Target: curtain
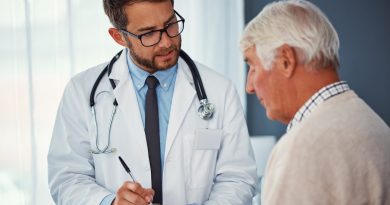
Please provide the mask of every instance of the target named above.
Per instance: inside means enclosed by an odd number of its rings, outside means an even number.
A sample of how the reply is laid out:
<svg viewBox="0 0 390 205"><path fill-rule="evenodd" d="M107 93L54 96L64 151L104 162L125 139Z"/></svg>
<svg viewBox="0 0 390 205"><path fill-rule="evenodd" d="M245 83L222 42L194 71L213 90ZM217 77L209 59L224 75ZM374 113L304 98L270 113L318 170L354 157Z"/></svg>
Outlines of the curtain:
<svg viewBox="0 0 390 205"><path fill-rule="evenodd" d="M175 0L175 9L186 19L185 28L182 35L183 37L182 48L195 60L208 66L233 81L239 93L242 104L246 105L245 88L245 80L246 72L239 44L239 38L244 26L244 6L243 0L214 0L210 1L204 0Z"/></svg>
<svg viewBox="0 0 390 205"><path fill-rule="evenodd" d="M57 108L65 86L71 76L90 67L109 60L121 48L112 40L107 31L110 24L104 13L101 1L91 0L78 1L74 0L53 1L47 0L3 0L0 9L0 93L1 97L0 104L0 204L26 205L53 204L49 191L47 179L47 155ZM238 47L238 36L241 32L243 25L243 10L242 1L202 0L175 0L176 10L186 18L185 30L183 34L183 48L196 60L214 69L218 72L230 78L236 85L243 101L244 97L243 85L245 73Z"/></svg>

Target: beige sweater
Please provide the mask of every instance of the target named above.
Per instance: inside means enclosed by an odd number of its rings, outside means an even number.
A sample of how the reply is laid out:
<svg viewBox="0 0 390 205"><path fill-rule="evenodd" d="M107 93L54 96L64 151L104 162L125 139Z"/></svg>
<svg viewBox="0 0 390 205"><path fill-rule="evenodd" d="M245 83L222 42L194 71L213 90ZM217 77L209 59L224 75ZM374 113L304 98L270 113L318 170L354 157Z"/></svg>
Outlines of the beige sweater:
<svg viewBox="0 0 390 205"><path fill-rule="evenodd" d="M353 205L367 204L374 205L390 204L390 128L371 108L352 91L347 91L328 100L318 106L307 119L298 124L282 137L271 153L266 170L262 195L263 199L263 205Z"/></svg>

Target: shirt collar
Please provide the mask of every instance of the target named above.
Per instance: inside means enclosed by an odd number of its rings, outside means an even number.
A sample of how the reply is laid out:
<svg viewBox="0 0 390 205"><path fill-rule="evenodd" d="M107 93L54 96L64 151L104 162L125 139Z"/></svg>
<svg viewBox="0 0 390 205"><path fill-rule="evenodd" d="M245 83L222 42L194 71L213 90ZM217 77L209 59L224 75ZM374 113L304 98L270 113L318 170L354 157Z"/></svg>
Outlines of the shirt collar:
<svg viewBox="0 0 390 205"><path fill-rule="evenodd" d="M345 81L339 81L326 86L322 88L317 92L308 100L303 105L294 116L293 118L289 123L287 127L287 133L294 126L302 121L310 115L311 113L318 105L332 97L333 97L346 91L350 90L349 86L348 85Z"/></svg>
<svg viewBox="0 0 390 205"><path fill-rule="evenodd" d="M169 68L164 70L160 70L152 74L151 74L146 71L142 69L134 63L131 57L130 57L128 49L126 49L126 57L129 71L135 86L138 92L144 85L145 87L145 81L147 77L151 75L156 77L158 80L161 88L165 91L167 91L171 85L175 76L176 76L178 65L176 64L173 66Z"/></svg>

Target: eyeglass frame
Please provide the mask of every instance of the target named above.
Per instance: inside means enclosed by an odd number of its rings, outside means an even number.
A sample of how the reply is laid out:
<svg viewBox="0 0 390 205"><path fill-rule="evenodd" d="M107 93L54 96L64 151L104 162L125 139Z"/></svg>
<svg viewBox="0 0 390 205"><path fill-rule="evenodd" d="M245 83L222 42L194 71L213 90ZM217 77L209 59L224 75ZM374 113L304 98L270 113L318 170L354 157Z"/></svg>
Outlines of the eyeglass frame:
<svg viewBox="0 0 390 205"><path fill-rule="evenodd" d="M175 10L174 9L174 13L178 15L179 18L180 16L180 20L174 21L176 22L168 23L164 28L160 29L152 30L139 35L133 33L128 31L125 29L118 29L122 32L140 40L141 44L145 47L151 47L159 43L161 40L163 32L165 32L166 33L168 37L173 38L178 36L184 31L184 27L185 19ZM141 39L144 35L154 32L157 32L158 30L160 33L159 40L155 43L151 45L145 46ZM183 27L181 32L180 32L175 36L170 36L167 31L167 28L172 25L177 23L181 22L183 23Z"/></svg>

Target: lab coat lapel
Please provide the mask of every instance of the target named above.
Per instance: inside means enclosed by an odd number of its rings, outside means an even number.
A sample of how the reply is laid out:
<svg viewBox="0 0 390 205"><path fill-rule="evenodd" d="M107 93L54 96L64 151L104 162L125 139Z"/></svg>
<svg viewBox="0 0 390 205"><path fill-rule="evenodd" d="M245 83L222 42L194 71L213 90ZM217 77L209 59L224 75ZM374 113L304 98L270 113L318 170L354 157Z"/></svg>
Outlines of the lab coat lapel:
<svg viewBox="0 0 390 205"><path fill-rule="evenodd" d="M111 73L109 78L114 80L117 86L113 91L118 103L118 111L121 114L123 121L118 123L122 123L121 129L125 130L124 132L127 136L125 142L136 143L139 145L132 145L131 147L135 148L136 147L139 152L139 162L145 162L144 167L149 167L149 163L146 139L145 135L144 128L138 105L137 98L133 84L132 79L129 74L128 67L126 60L126 50L124 50L120 57L114 65ZM123 145L124 148L128 145ZM131 146L126 147L128 148Z"/></svg>
<svg viewBox="0 0 390 205"><path fill-rule="evenodd" d="M178 69L173 96L170 113L169 122L167 133L165 157L166 158L182 124L193 101L195 96L196 92L193 86L193 80L189 68L185 62L180 58L179 63Z"/></svg>

